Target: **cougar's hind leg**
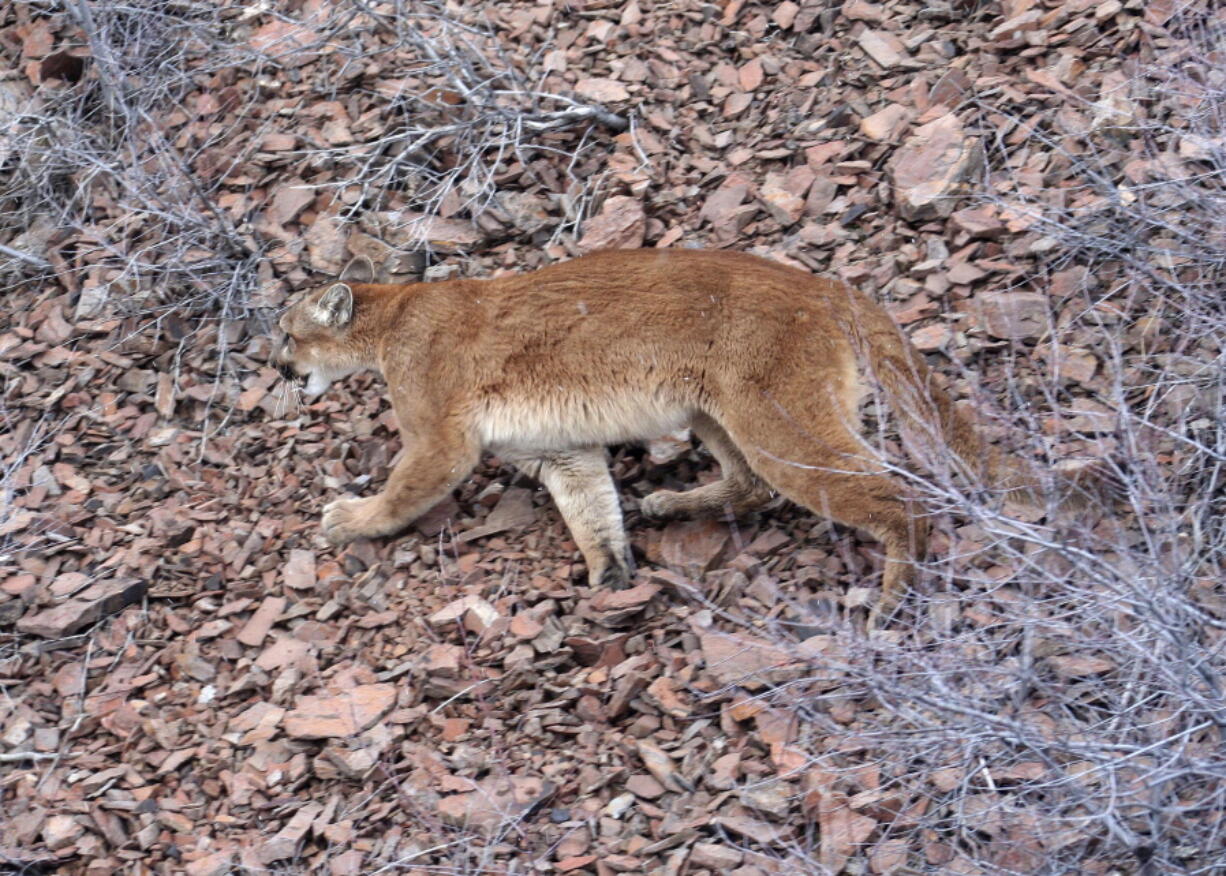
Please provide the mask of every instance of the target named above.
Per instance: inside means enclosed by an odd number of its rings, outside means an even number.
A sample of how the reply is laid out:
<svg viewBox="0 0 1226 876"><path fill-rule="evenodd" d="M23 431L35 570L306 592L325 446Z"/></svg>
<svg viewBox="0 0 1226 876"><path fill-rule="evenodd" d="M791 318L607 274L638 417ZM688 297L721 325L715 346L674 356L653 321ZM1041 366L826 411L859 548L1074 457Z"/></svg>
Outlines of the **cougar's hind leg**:
<svg viewBox="0 0 1226 876"><path fill-rule="evenodd" d="M790 410L792 426L782 424L777 413L774 427L763 411L738 410L727 420L728 432L743 450L750 465L768 483L786 497L815 513L864 532L883 543L885 558L881 596L869 619L870 628L893 610L916 577L916 561L925 556L930 525L901 482L878 472L848 421L830 417L830 411L824 420L818 418L822 411L806 411L799 402ZM815 424L812 431L806 430L801 424Z"/></svg>
<svg viewBox="0 0 1226 876"><path fill-rule="evenodd" d="M719 481L683 492L662 490L654 492L642 500L641 508L648 516L662 518L681 516L713 516L727 514L739 516L762 507L770 501L772 494L768 485L753 472L742 453L726 430L708 414L698 413L691 422L691 431L712 454L720 465L722 477Z"/></svg>
<svg viewBox="0 0 1226 876"><path fill-rule="evenodd" d="M588 567L589 584L594 587L620 588L628 585L632 572L619 499L606 460L604 447L591 447L562 452L553 452L532 456L509 456L510 461L538 480L548 489Z"/></svg>

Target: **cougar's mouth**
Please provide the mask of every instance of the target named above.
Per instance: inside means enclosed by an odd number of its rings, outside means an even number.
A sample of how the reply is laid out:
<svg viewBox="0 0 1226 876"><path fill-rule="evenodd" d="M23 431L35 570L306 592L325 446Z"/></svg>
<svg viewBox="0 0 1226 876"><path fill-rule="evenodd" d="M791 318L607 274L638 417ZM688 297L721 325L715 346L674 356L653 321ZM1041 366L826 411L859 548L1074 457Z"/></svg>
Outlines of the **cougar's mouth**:
<svg viewBox="0 0 1226 876"><path fill-rule="evenodd" d="M275 365L276 370L280 373L281 377L287 381L300 386L306 383L307 377L298 375L288 363L280 362Z"/></svg>

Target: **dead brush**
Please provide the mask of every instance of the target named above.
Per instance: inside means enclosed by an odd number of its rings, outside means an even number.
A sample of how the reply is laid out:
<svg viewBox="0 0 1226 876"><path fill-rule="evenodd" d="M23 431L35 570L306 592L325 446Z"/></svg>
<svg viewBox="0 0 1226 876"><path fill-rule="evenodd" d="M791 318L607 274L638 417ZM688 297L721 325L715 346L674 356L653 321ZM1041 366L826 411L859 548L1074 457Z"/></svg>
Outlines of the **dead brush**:
<svg viewBox="0 0 1226 876"><path fill-rule="evenodd" d="M1054 438L1112 458L1123 502L1065 516L1022 514L965 485L964 471L919 475L879 460L912 483L936 514L946 552L935 551L926 567L928 590L910 595L892 633L869 640L837 629L819 658L792 650L813 672L758 696L801 716L801 747L810 750L801 788L836 794L868 766L879 772L878 796L900 814L835 849L815 825L780 856L797 872L823 872L848 852L904 861L918 854L932 866L966 873L1216 873L1226 868L1226 657L1226 304L1226 152L1219 141L1226 110L1226 82L1209 61L1210 32L1191 18L1183 23L1199 52L1137 74L1135 92L1179 94L1178 102L1146 102L1119 131L1119 116L1078 136L1034 131L1075 184L1059 192L1009 189L993 203L1030 219L1044 249L1044 270L1028 280L1045 289L1054 273L1074 269L1082 280L1052 306L1058 317L1041 343L1053 368L1035 364L1013 347L994 352L993 367L1008 379L1010 432L1037 436L1032 445L1013 449L1027 458L1049 459ZM1087 410L1061 373L1058 355L1073 338L1094 350L1105 378ZM1023 147L996 143L992 161L1004 174L1024 162ZM830 626L811 605L795 603L797 623ZM796 649L794 627L774 621L774 641Z"/></svg>
<svg viewBox="0 0 1226 876"><path fill-rule="evenodd" d="M67 0L26 4L21 16L49 21L57 50L40 61L38 89L17 78L6 80L0 108L8 129L0 143L0 250L8 257L6 285L54 276L79 298L78 311L87 317L104 311L139 314L146 322L180 310L224 321L245 318L278 287L265 258L288 239L269 235L253 191L299 174L327 177L314 188L342 195L345 224L395 203L418 248L433 245L427 230L410 217L446 214L474 221L496 202L512 160L527 168L544 163L572 169L562 221L579 222L587 181L572 171L592 140L583 132L594 124L621 130L629 121L601 107L533 89L475 15L462 18L439 3L329 4L316 13L294 13L289 3L272 4L266 11L140 0L126 4ZM266 136L285 132L296 114L329 101L345 101L359 113L379 121L377 134L310 140L275 162L262 147ZM287 113L265 113L268 99L287 101ZM273 176L257 185L252 170L271 167ZM570 128L581 130L560 140L555 133ZM219 104L201 103L203 89Z"/></svg>

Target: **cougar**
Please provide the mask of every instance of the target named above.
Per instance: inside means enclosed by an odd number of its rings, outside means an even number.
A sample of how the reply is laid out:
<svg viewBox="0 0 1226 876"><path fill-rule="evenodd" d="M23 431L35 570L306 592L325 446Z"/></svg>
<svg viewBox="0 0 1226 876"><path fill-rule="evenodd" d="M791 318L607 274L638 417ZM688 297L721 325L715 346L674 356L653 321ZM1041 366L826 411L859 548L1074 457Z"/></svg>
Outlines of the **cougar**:
<svg viewBox="0 0 1226 876"><path fill-rule="evenodd" d="M380 494L334 500L323 509L323 530L332 544L395 534L457 487L488 450L519 467L547 487L585 559L591 586L624 587L632 574L619 499L606 462L606 445L645 440L688 427L720 465L721 479L684 492L657 491L641 501L649 517L740 514L760 508L777 493L819 514L867 533L884 545L884 570L876 617L890 610L915 577L916 562L925 556L930 525L902 480L883 471L860 436L860 404L867 387L878 386L894 411L929 448L935 443L965 468L1007 489L1020 488L1026 466L987 445L969 418L934 381L925 360L876 301L847 284L752 255L723 251L644 249L602 251L517 276L397 285L378 284L370 261L355 258L334 282L306 294L283 314L275 362L284 375L318 395L334 380L367 368L383 375L402 431L404 450Z"/></svg>

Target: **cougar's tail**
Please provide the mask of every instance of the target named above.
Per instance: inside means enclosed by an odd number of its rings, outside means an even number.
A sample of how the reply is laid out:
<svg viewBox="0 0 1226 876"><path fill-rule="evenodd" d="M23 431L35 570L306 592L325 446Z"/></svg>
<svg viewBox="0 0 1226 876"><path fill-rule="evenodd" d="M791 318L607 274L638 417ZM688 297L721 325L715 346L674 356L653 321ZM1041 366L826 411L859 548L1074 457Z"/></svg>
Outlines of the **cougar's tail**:
<svg viewBox="0 0 1226 876"><path fill-rule="evenodd" d="M881 383L891 409L903 422L903 429L913 447L918 446L921 462L930 464L943 458L957 470L993 490L1009 494L1013 498L1041 504L1054 486L1061 505L1073 508L1087 504L1109 484L1108 466L1094 461L1046 469L1015 455L1008 455L986 441L968 412L955 405L947 392L936 381L923 356L882 308L858 290L849 290L849 303L861 299L846 315L848 332L875 379Z"/></svg>

